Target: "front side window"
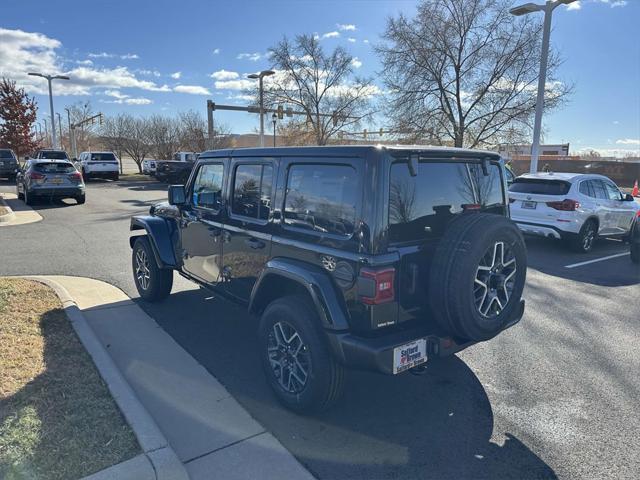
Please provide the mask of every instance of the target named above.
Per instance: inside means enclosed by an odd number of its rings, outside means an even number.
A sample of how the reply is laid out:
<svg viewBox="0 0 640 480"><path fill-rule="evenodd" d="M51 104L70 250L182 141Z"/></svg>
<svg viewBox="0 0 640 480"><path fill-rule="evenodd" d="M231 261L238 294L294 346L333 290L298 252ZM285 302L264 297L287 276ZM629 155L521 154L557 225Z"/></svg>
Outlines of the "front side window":
<svg viewBox="0 0 640 480"><path fill-rule="evenodd" d="M500 168L496 165L490 163L486 176L481 165L473 163L433 162L419 162L417 176L411 176L407 162L397 162L392 165L390 175L389 198L389 240L393 243L411 242L441 236L452 218L466 210L480 208L487 211L503 212L504 204Z"/></svg>
<svg viewBox="0 0 640 480"><path fill-rule="evenodd" d="M598 180L592 180L591 183L593 190L594 190L595 198L602 199L608 199L609 197L604 185L602 181Z"/></svg>
<svg viewBox="0 0 640 480"><path fill-rule="evenodd" d="M358 187L356 173L352 167L340 165L323 165L299 164L290 166L288 176L285 202L284 221L286 225L316 232L345 236L350 236L354 230Z"/></svg>
<svg viewBox="0 0 640 480"><path fill-rule="evenodd" d="M264 220L268 220L271 209L272 165L238 165L236 169L234 183L232 203L232 213L237 215Z"/></svg>
<svg viewBox="0 0 640 480"><path fill-rule="evenodd" d="M604 186L606 190L608 198L611 200L621 200L621 195L619 189L613 184L611 182L603 181Z"/></svg>
<svg viewBox="0 0 640 480"><path fill-rule="evenodd" d="M224 168L223 164L205 164L200 167L193 186L192 195L192 202L194 206L204 208L219 209L222 191Z"/></svg>

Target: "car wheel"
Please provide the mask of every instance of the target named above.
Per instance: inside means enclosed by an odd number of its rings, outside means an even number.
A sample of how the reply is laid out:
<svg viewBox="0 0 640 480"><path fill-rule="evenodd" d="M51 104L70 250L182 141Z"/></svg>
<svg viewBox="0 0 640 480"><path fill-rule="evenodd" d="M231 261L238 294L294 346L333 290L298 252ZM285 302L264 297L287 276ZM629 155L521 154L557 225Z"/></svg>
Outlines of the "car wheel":
<svg viewBox="0 0 640 480"><path fill-rule="evenodd" d="M83 179L85 182L89 180L89 175L83 167L81 172Z"/></svg>
<svg viewBox="0 0 640 480"><path fill-rule="evenodd" d="M137 238L134 244L132 254L132 265L135 285L141 297L145 300L152 302L161 300L167 297L171 292L173 280L173 269L162 269L158 267L152 248L146 235Z"/></svg>
<svg viewBox="0 0 640 480"><path fill-rule="evenodd" d="M28 193L28 189L25 187L24 186L23 198L26 205L33 205L34 201L33 195L31 195Z"/></svg>
<svg viewBox="0 0 640 480"><path fill-rule="evenodd" d="M576 238L573 240L572 245L574 250L580 253L587 253L591 251L595 242L597 238L597 223L593 220L588 220L582 227Z"/></svg>
<svg viewBox="0 0 640 480"><path fill-rule="evenodd" d="M429 281L429 301L436 319L442 328L454 336L475 341L487 340L502 331L521 309L521 297L526 277L526 247L521 233L516 224L506 217L493 214L475 213L462 215L452 221L436 248Z"/></svg>
<svg viewBox="0 0 640 480"><path fill-rule="evenodd" d="M82 194L75 197L77 204L84 204L86 200L86 194Z"/></svg>
<svg viewBox="0 0 640 480"><path fill-rule="evenodd" d="M276 300L269 304L262 315L259 327L260 355L263 368L269 384L280 402L286 407L297 412L313 412L326 410L338 400L343 392L344 380L344 369L331 355L327 342L320 328L318 314L305 296L288 296Z"/></svg>
<svg viewBox="0 0 640 480"><path fill-rule="evenodd" d="M119 175L120 174L116 173L112 176L112 180L117 181L119 180Z"/></svg>
<svg viewBox="0 0 640 480"><path fill-rule="evenodd" d="M16 185L16 192L17 198L22 200L24 197L23 193L21 193L18 185Z"/></svg>

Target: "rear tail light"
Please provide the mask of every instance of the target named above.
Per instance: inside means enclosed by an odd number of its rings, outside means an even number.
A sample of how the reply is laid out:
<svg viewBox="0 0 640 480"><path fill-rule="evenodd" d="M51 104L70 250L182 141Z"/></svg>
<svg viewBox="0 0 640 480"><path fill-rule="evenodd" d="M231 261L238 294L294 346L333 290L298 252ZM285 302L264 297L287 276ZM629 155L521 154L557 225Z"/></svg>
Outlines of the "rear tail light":
<svg viewBox="0 0 640 480"><path fill-rule="evenodd" d="M395 268L388 268L380 270L361 269L360 274L361 281L359 287L361 301L366 304L375 305L393 301L395 297L394 281L395 281Z"/></svg>
<svg viewBox="0 0 640 480"><path fill-rule="evenodd" d="M45 178L45 175L41 174L37 172L31 172L29 175L30 179L35 180L41 180Z"/></svg>
<svg viewBox="0 0 640 480"><path fill-rule="evenodd" d="M575 211L580 207L580 203L578 201L570 199L564 199L563 201L547 202L546 201L546 205L556 210L565 211Z"/></svg>
<svg viewBox="0 0 640 480"><path fill-rule="evenodd" d="M462 207L464 211L470 211L479 210L481 209L481 205L479 204L463 204Z"/></svg>
<svg viewBox="0 0 640 480"><path fill-rule="evenodd" d="M75 172L71 174L70 173L70 178L74 181L80 182L81 180L82 182L82 176L80 172Z"/></svg>
<svg viewBox="0 0 640 480"><path fill-rule="evenodd" d="M513 198L509 198L509 203L514 203L515 201L515 199Z"/></svg>

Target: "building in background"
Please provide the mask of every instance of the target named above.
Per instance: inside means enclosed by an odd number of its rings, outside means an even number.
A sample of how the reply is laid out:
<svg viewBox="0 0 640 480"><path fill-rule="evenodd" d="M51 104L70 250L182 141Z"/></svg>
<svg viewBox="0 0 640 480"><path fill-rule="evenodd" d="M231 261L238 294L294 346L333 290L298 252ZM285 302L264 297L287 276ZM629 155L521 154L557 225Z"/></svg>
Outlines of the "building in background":
<svg viewBox="0 0 640 480"><path fill-rule="evenodd" d="M530 159L532 145L529 144L525 145L508 145L504 144L498 146L498 151L503 158L514 159ZM569 157L569 143L564 144L558 144L540 145L540 156L551 157L555 158L560 157Z"/></svg>

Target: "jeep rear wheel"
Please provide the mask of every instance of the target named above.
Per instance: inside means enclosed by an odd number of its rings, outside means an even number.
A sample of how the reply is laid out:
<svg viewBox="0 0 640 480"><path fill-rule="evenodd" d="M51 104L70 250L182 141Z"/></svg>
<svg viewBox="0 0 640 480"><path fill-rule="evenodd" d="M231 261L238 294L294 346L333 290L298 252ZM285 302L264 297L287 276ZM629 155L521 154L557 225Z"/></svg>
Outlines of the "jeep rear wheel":
<svg viewBox="0 0 640 480"><path fill-rule="evenodd" d="M132 265L135 285L141 297L145 300L152 302L161 300L167 297L172 289L173 277L173 270L169 269L162 269L158 267L152 248L147 237L143 236L137 238L134 244L132 254Z"/></svg>
<svg viewBox="0 0 640 480"><path fill-rule="evenodd" d="M492 214L466 214L453 221L436 249L430 276L429 291L430 304L439 324L451 334L468 340L479 341L491 338L500 332L518 313L526 276L526 247L518 227L508 218Z"/></svg>
<svg viewBox="0 0 640 480"><path fill-rule="evenodd" d="M259 337L261 349L261 360L268 382L280 402L289 409L299 412L311 412L325 410L335 403L342 394L344 381L344 370L331 355L326 340L323 336L319 326L319 319L313 307L304 296L288 296L274 301L267 307L262 315L259 328Z"/></svg>

